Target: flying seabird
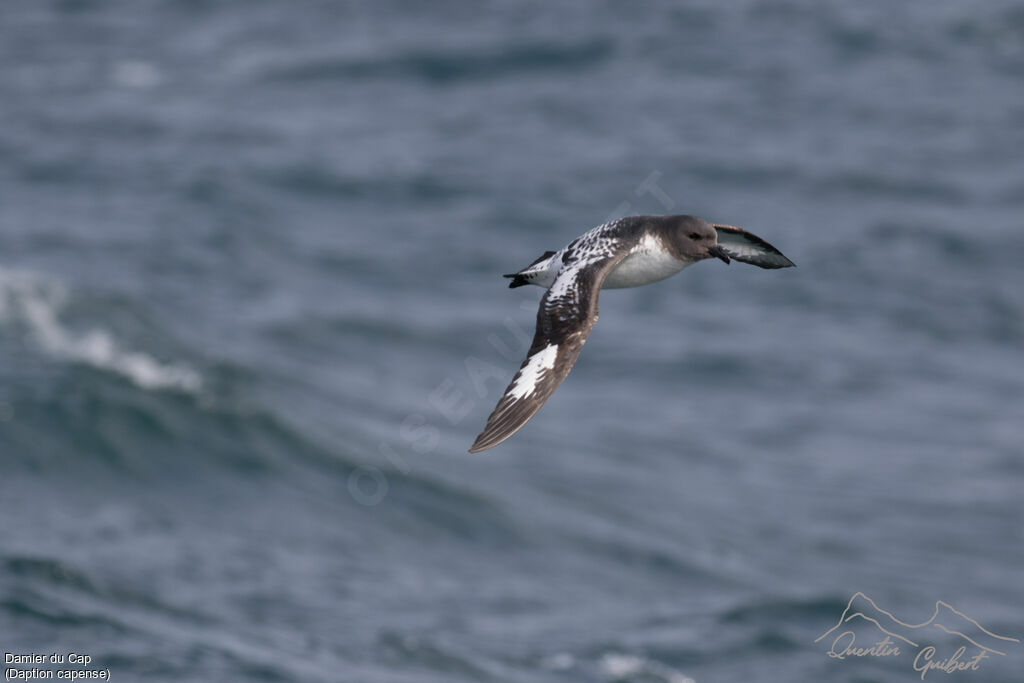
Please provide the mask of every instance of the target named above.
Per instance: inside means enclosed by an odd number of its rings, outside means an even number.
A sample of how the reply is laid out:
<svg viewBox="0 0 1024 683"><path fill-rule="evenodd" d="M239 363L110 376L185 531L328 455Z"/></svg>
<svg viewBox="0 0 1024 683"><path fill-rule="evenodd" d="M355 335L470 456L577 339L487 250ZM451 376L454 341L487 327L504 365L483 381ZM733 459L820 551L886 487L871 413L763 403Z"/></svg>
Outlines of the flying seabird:
<svg viewBox="0 0 1024 683"><path fill-rule="evenodd" d="M667 216L630 216L601 225L583 234L558 251L547 252L521 271L503 276L511 279L510 288L534 284L547 289L540 302L534 339L526 357L469 451L473 453L492 448L519 430L540 408L567 376L598 317L599 289L642 286L668 278L694 262L713 257L719 258L727 264L733 259L768 269L790 267L795 265L770 243L736 226L712 224L696 216L671 215Z"/></svg>

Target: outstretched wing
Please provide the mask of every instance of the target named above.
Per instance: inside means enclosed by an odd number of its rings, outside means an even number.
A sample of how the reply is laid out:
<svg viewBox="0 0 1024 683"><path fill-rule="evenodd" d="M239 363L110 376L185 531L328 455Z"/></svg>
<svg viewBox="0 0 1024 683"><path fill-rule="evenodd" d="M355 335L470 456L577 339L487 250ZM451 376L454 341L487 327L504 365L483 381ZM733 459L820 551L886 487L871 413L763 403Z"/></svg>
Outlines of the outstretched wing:
<svg viewBox="0 0 1024 683"><path fill-rule="evenodd" d="M745 230L734 226L724 225L714 225L718 235L718 244L734 259L768 269L791 267L796 265L768 242Z"/></svg>
<svg viewBox="0 0 1024 683"><path fill-rule="evenodd" d="M602 284L609 271L627 255L630 246L623 242L636 240L589 234L564 252L564 264L554 282L541 301L538 312L535 336L526 358L491 414L484 429L468 451L474 453L491 448L508 438L525 424L540 408L569 373L598 316L598 295Z"/></svg>

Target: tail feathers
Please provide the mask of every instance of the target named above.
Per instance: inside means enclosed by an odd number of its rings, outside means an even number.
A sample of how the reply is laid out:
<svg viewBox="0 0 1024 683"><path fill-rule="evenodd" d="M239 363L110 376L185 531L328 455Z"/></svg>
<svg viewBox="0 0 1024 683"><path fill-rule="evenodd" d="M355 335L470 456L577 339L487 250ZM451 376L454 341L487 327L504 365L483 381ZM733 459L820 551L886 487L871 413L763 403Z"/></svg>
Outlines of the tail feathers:
<svg viewBox="0 0 1024 683"><path fill-rule="evenodd" d="M518 273L510 274L504 274L503 277L508 278L512 278L512 282L509 284L509 288L514 288L530 284L531 279L536 273L528 273L532 267L548 259L556 253L555 251L547 251L542 255Z"/></svg>

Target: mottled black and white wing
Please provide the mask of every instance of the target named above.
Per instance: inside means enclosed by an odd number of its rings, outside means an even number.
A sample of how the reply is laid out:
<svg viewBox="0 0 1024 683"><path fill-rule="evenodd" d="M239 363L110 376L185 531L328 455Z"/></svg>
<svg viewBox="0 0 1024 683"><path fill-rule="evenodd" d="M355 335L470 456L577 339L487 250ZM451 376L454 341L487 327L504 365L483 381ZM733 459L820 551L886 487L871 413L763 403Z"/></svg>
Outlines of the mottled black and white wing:
<svg viewBox="0 0 1024 683"><path fill-rule="evenodd" d="M725 225L714 225L718 236L718 243L729 256L735 260L752 264L767 269L773 269L796 266L792 262L770 243L751 233L738 227Z"/></svg>
<svg viewBox="0 0 1024 683"><path fill-rule="evenodd" d="M491 414L484 429L469 450L473 453L488 449L507 439L525 424L540 408L567 376L598 317L598 295L607 273L626 256L635 239L628 237L607 237L593 231L576 241L565 250L563 257L564 264L552 285L541 300L538 312L535 336L526 358Z"/></svg>

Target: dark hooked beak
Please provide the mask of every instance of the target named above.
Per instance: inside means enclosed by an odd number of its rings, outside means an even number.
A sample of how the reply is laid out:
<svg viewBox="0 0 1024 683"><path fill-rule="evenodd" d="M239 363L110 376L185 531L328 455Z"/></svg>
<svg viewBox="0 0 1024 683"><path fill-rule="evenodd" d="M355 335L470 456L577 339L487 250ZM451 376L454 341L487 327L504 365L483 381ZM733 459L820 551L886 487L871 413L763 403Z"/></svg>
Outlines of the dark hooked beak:
<svg viewBox="0 0 1024 683"><path fill-rule="evenodd" d="M731 263L730 262L730 258L728 254L724 248L720 245L716 244L708 248L708 254L711 256L716 257L720 259L727 264Z"/></svg>

